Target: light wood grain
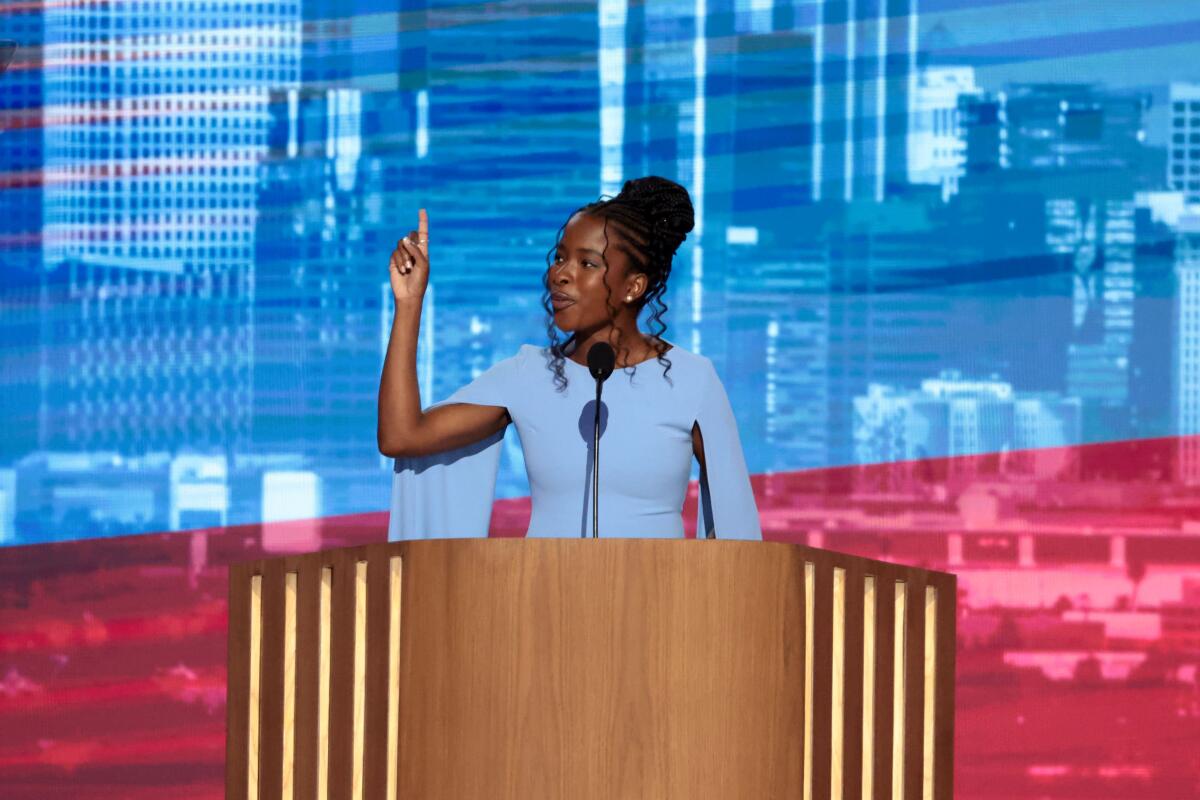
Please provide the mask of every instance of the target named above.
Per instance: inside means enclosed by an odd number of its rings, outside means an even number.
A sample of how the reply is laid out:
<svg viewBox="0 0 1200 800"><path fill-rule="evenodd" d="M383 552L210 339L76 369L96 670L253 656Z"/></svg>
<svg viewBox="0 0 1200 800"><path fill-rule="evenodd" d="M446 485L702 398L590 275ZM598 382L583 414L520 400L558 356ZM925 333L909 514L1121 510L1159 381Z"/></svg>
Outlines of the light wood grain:
<svg viewBox="0 0 1200 800"><path fill-rule="evenodd" d="M935 756L935 719L937 648L937 588L933 586L926 586L924 602L925 624L924 649L924 686L923 767L922 796L924 800L933 800L935 780L934 762Z"/></svg>
<svg viewBox="0 0 1200 800"><path fill-rule="evenodd" d="M952 697L955 584L950 576L798 546L763 542L552 539L548 540L444 540L377 545L240 565L230 592L230 744L230 798L359 798L443 800L491 800L698 797L716 800L755 798L951 797L953 716L944 698ZM275 658L267 684L262 659Z"/></svg>
<svg viewBox="0 0 1200 800"><path fill-rule="evenodd" d="M400 643L402 603L402 557L394 556L389 559L389 623L388 646L389 660L387 706L387 773L386 796L387 800L397 800L399 720Z"/></svg>
<svg viewBox="0 0 1200 800"><path fill-rule="evenodd" d="M876 610L876 577L867 574L864 578L863 649L863 717L861 797L866 798L874 798L875 689L876 675L875 669L876 657L875 634Z"/></svg>
<svg viewBox="0 0 1200 800"><path fill-rule="evenodd" d="M354 609L353 712L351 779L351 797L355 800L363 800L365 711L366 703L366 639L367 617L367 561L358 561L355 566Z"/></svg>
<svg viewBox="0 0 1200 800"><path fill-rule="evenodd" d="M904 771L906 746L905 737L906 693L905 689L906 675L905 669L907 641L905 623L907 595L905 582L899 581L895 583L893 672L892 757L892 800L904 800Z"/></svg>
<svg viewBox="0 0 1200 800"><path fill-rule="evenodd" d="M815 565L811 562L806 562L804 568L804 622L804 715L803 748L803 800L812 800L813 765L813 725L814 705L813 701L815 637Z"/></svg>
<svg viewBox="0 0 1200 800"><path fill-rule="evenodd" d="M248 699L249 708L247 792L248 800L257 800L259 795L260 722L261 682L262 665L261 660L262 638L262 575L255 575L251 578L250 601L250 648L249 652L250 676Z"/></svg>
<svg viewBox="0 0 1200 800"><path fill-rule="evenodd" d="M475 561L461 548L413 548L407 553L402 642L401 797L572 798L798 796L800 772L800 685L786 667L801 662L800 639L787 632L801 617L800 561L785 548L744 548L722 542L516 540L489 542Z"/></svg>
<svg viewBox="0 0 1200 800"><path fill-rule="evenodd" d="M833 614L831 690L829 701L831 708L831 774L830 795L833 800L842 800L843 795L844 737L844 711L843 707L845 695L844 675L845 671L846 603L846 570L841 568L833 568Z"/></svg>
<svg viewBox="0 0 1200 800"><path fill-rule="evenodd" d="M319 611L320 615L319 630L319 657L317 731L318 741L317 795L320 800L329 800L330 703L332 602L332 568L326 567L321 570Z"/></svg>
<svg viewBox="0 0 1200 800"><path fill-rule="evenodd" d="M285 579L284 612L284 653L282 731L283 738L282 755L281 794L284 800L293 800L294 795L296 682L297 576L297 572L288 572Z"/></svg>

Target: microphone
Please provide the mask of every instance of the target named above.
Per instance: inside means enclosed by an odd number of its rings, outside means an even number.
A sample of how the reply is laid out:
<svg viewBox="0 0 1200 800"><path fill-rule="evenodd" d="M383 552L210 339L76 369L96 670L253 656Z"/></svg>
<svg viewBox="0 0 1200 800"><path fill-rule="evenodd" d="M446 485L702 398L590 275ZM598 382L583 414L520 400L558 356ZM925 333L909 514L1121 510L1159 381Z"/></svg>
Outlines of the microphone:
<svg viewBox="0 0 1200 800"><path fill-rule="evenodd" d="M8 67L14 55L17 43L11 40L0 40L0 74L4 73Z"/></svg>
<svg viewBox="0 0 1200 800"><path fill-rule="evenodd" d="M598 382L597 389L599 390L600 384L608 378L615 369L615 352L609 344L604 342L598 342L590 348L587 357L587 363L590 373Z"/></svg>
<svg viewBox="0 0 1200 800"><path fill-rule="evenodd" d="M594 423L593 462L592 466L593 474L592 496L593 502L593 538L598 538L598 525L599 485L598 474L599 462L600 420L601 395L603 382L610 376L615 367L615 352L607 342L597 342L590 347L587 356L587 364L590 373L596 381L596 393Z"/></svg>

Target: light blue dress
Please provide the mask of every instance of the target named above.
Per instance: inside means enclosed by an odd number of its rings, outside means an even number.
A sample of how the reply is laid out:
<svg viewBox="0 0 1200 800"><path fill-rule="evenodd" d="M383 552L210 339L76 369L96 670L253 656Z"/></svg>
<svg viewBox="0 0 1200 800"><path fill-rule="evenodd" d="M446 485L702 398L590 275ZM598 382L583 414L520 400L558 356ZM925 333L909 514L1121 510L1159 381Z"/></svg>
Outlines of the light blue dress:
<svg viewBox="0 0 1200 800"><path fill-rule="evenodd" d="M640 362L633 374L617 369L604 383L601 406L599 535L603 537L684 538L682 511L693 459L691 429L698 421L704 441L707 480L702 480L698 538L714 530L718 539L762 539L760 523L733 412L723 386L710 360L673 345L665 356L673 363L666 379L657 359ZM527 537L567 537L592 536L592 455L595 385L587 367L565 358L563 368L569 386L557 393L544 348L524 344L515 356L504 359L439 404L466 403L505 407L517 428L530 483L532 511ZM503 437L503 431L473 445L429 456L399 458L395 461L388 540L487 536Z"/></svg>

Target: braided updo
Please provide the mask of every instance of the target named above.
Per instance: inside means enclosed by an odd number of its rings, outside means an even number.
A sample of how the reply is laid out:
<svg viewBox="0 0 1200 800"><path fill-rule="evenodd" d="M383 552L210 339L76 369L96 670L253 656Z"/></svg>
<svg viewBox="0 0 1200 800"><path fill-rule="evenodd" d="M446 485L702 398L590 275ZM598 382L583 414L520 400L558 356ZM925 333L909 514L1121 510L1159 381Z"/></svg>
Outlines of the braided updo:
<svg viewBox="0 0 1200 800"><path fill-rule="evenodd" d="M627 181L616 196L584 205L568 216L568 221L580 212L604 219L605 255L610 244L626 254L630 264L629 271L643 273L647 279L646 291L635 301L638 313L648 304L651 308L649 322L657 353L657 361L664 367L663 374L666 378L672 364L665 356L667 345L660 339L668 327L662 318L668 306L663 299L674 255L694 226L694 210L687 190L677 183L656 175ZM554 320L549 278L555 252L566 226L566 222L558 231L554 248L548 253L542 302L547 314L547 331L550 341L547 357L558 391L562 391L568 386L562 364L570 346L575 343L575 334L560 342ZM615 319L618 309L612 305L610 292L608 305L610 317ZM616 349L619 355L628 353L618 338ZM630 375L636 370L634 366L624 368Z"/></svg>

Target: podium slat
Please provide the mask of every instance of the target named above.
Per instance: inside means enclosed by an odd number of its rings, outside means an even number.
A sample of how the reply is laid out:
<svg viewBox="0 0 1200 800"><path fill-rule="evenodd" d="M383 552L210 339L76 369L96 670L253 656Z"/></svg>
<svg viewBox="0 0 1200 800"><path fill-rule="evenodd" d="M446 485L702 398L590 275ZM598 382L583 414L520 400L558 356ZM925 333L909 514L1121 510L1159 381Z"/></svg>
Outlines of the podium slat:
<svg viewBox="0 0 1200 800"><path fill-rule="evenodd" d="M262 650L259 682L261 698L259 753L260 798L282 798L283 705L284 649L284 561L272 560L264 563L262 575Z"/></svg>
<svg viewBox="0 0 1200 800"><path fill-rule="evenodd" d="M390 566L388 558L378 557L367 561L366 633L367 637L366 666L366 696L374 699L366 704L364 764L363 768L365 797L383 799L387 798L388 694L389 661L396 656L389 652L390 594Z"/></svg>
<svg viewBox="0 0 1200 800"><path fill-rule="evenodd" d="M937 670L936 687L934 770L935 774L934 793L936 800L950 800L953 796L954 765L953 760L954 732L957 583L952 575L937 576L938 594Z"/></svg>
<svg viewBox="0 0 1200 800"><path fill-rule="evenodd" d="M337 551L331 554L332 583L330 631L328 754L328 787L330 800L351 800L351 787L353 775L354 715L354 690L355 573L357 560L357 551Z"/></svg>
<svg viewBox="0 0 1200 800"><path fill-rule="evenodd" d="M895 633L895 596L896 572L884 565L871 570L877 574L875 590L876 609L875 626L875 688L874 699L875 719L874 764L873 783L875 800L892 800L893 772L892 768L894 695L893 688Z"/></svg>
<svg viewBox="0 0 1200 800"><path fill-rule="evenodd" d="M297 579L297 631L296 635L297 649L295 727L295 762L294 779L296 800L316 800L317 794L316 784L318 757L317 703L318 699L319 656L320 576L322 565L320 559L296 559Z"/></svg>
<svg viewBox="0 0 1200 800"><path fill-rule="evenodd" d="M833 614L833 564L827 561L815 563L814 616L814 645L812 751L812 797L816 800L827 800L830 795L832 745L831 740L832 709L831 705Z"/></svg>
<svg viewBox="0 0 1200 800"><path fill-rule="evenodd" d="M844 662L841 668L844 673L842 771L841 798L848 800L861 797L863 744L864 577L863 565L855 560L849 560L845 567Z"/></svg>
<svg viewBox="0 0 1200 800"><path fill-rule="evenodd" d="M919 571L912 571L907 577L907 598L905 624L906 634L905 667L905 740L904 795L907 800L921 800L923 789L924 746L925 634L925 579Z"/></svg>
<svg viewBox="0 0 1200 800"><path fill-rule="evenodd" d="M229 581L227 677L226 776L225 797L229 800L246 800L247 794L249 708L247 704L250 686L250 567L246 565L235 565L230 568Z"/></svg>

